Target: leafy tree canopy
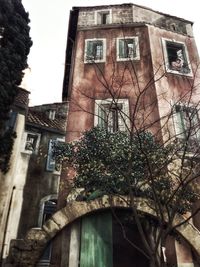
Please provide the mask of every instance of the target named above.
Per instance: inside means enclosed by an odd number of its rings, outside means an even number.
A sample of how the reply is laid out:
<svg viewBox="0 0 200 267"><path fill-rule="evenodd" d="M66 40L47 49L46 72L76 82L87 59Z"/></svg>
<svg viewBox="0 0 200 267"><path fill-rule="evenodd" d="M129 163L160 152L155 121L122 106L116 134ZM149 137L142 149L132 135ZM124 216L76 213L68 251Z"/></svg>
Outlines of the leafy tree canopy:
<svg viewBox="0 0 200 267"><path fill-rule="evenodd" d="M22 4L20 0L0 0L0 67L0 135L0 152L1 158L0 165L0 169L5 172L8 168L9 155L11 153L14 134L11 133L10 129L6 129L5 124L8 117L11 106L13 103L18 91L18 87L22 81L23 75L23 71L27 66L27 57L29 53L30 48L32 44L29 34L30 29L28 25L29 22L28 13L26 13ZM3 145L5 141L7 145Z"/></svg>
<svg viewBox="0 0 200 267"><path fill-rule="evenodd" d="M75 172L74 188L85 188L84 194L87 199L100 194L116 194L125 195L132 194L137 197L144 197L156 201L157 198L162 205L182 213L190 209L192 203L196 200L196 196L189 184L187 183L180 185L168 171L168 165L171 164L175 146L169 145L165 147L155 140L152 134L148 132L143 132L131 135L126 132L121 132L111 133L102 128L96 127L84 133L82 137L78 141L71 143L63 144L55 143L55 156L58 161L64 160L69 166L74 168Z"/></svg>

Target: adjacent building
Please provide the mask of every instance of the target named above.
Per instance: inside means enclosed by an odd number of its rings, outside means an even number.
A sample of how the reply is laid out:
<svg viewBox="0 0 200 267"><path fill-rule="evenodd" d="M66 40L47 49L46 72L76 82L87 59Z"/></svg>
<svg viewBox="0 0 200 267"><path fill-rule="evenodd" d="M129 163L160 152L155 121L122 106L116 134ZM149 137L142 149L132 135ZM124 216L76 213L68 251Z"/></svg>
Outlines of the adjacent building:
<svg viewBox="0 0 200 267"><path fill-rule="evenodd" d="M1 174L1 250L1 266L7 265L7 258L9 253L11 239L23 238L28 230L33 227L39 228L49 217L56 209L60 178L61 166L56 165L52 155L52 147L55 142L64 142L65 134L67 107L67 102L42 105L40 106L28 107L28 100L29 92L21 88L12 108L9 122L16 133L16 137L10 163L10 169L5 175ZM50 247L41 261L43 265L50 262Z"/></svg>

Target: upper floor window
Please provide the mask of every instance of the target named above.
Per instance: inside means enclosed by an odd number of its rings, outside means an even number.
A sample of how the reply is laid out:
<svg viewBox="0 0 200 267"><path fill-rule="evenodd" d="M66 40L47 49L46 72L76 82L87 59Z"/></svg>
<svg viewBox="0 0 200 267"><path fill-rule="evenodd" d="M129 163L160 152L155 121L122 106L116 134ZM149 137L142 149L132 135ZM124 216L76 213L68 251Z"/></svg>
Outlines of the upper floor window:
<svg viewBox="0 0 200 267"><path fill-rule="evenodd" d="M105 62L106 48L106 40L104 39L89 39L85 40L85 57L84 61L85 63L100 62Z"/></svg>
<svg viewBox="0 0 200 267"><path fill-rule="evenodd" d="M96 20L95 18L96 24L107 24L111 23L111 10L99 10L101 11L96 11L95 14Z"/></svg>
<svg viewBox="0 0 200 267"><path fill-rule="evenodd" d="M95 126L97 125L101 127L107 128L108 132L125 131L129 126L129 110L128 99L119 99L115 101L111 99L107 99L105 100L96 100L95 111Z"/></svg>
<svg viewBox="0 0 200 267"><path fill-rule="evenodd" d="M64 139L60 138L55 139L57 140L53 139L50 139L49 141L48 152L46 166L46 170L49 171L54 172L54 174L56 174L60 175L61 169L61 164L57 163L56 162L53 156L53 150L54 144L60 142L64 142Z"/></svg>
<svg viewBox="0 0 200 267"><path fill-rule="evenodd" d="M181 42L175 42L170 40L164 39L163 40L164 56L166 69L167 71L168 72L186 75L191 75L192 73L189 60L188 53L185 44Z"/></svg>
<svg viewBox="0 0 200 267"><path fill-rule="evenodd" d="M117 60L119 61L134 60L138 60L140 59L139 48L139 44L138 37L125 37L121 38L117 38Z"/></svg>
<svg viewBox="0 0 200 267"><path fill-rule="evenodd" d="M29 154L33 154L31 153L37 154L39 147L40 138L40 134L31 132L25 132L23 136L22 146L23 144L22 152Z"/></svg>

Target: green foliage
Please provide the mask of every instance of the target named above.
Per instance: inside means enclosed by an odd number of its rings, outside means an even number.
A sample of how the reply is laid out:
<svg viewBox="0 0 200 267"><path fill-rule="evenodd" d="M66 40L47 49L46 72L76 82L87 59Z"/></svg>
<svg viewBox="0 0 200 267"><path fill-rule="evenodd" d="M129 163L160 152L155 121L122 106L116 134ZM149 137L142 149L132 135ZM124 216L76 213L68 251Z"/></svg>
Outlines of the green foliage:
<svg viewBox="0 0 200 267"><path fill-rule="evenodd" d="M0 110L0 133L1 161L7 162L8 160L4 158L4 155L10 155L12 150L12 145L4 146L4 142L5 143L13 144L13 135L9 132L5 130L5 126L11 106L13 103L18 91L18 86L20 85L23 75L22 71L27 67L27 56L31 47L32 43L29 36L29 27L28 25L29 21L28 14L26 13L20 0L0 0L0 29L1 33L0 44ZM5 171L6 167L2 167L0 164L0 169ZM5 149L2 152L2 147ZM8 143L8 139L10 140Z"/></svg>
<svg viewBox="0 0 200 267"><path fill-rule="evenodd" d="M15 131L14 133L12 129L9 129L4 135L3 137L0 137L0 145L1 143L0 150L0 156L1 154L0 161L0 168L4 174L5 173L8 171L9 167L9 162L13 145L14 144L14 140L16 136Z"/></svg>
<svg viewBox="0 0 200 267"><path fill-rule="evenodd" d="M189 209L191 203L196 199L189 186L183 187L181 186L168 205L168 200L173 194L177 187L173 179L168 173L167 167L171 161L170 155L173 153L173 146L170 145L165 147L155 140L152 134L148 132L143 132L132 135L126 132L121 132L111 133L102 128L96 127L84 133L82 137L76 142L65 144L55 145L55 155L57 160L65 160L69 167L73 167L75 171L75 175L74 184L75 188L85 188L84 194L91 197L102 194L115 194L126 195L131 193L135 196L141 196L155 201L159 200L162 205L166 205L177 212L182 213Z"/></svg>

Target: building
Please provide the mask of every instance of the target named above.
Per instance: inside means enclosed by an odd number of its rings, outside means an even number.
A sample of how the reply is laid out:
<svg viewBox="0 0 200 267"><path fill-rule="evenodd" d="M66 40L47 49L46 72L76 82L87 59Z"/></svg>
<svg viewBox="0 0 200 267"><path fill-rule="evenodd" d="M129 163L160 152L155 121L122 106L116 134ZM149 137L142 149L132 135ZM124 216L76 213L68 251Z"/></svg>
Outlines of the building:
<svg viewBox="0 0 200 267"><path fill-rule="evenodd" d="M160 140L164 142L170 139L171 135L178 136L183 140L182 135L187 129L188 125L199 119L197 108L199 101L199 83L198 54L192 30L192 22L133 4L86 7L74 7L70 14L69 27L67 43L66 60L63 88L63 100L69 101L69 107L67 121L66 141L70 142L78 139L84 131L98 125L105 127L112 132L131 127L134 120L134 125L140 129L148 129ZM89 203L85 202L71 201L69 197L70 190L68 185L73 175L63 169L61 176L58 200L57 211L40 229L32 228L24 236L20 236L24 240L14 240L11 246L10 262L15 266L34 266L39 260L46 246L53 240L50 266L58 267L63 266L76 267L107 266L105 267L132 266L133 261L138 266L150 266L149 261L136 250L124 243L124 239L116 222L105 209L116 208L127 208L127 204L115 196L110 203L104 198L97 199ZM172 238L169 242L166 254L171 265L181 267L198 266L200 238L198 228L198 217L194 223L186 225L184 229L179 230L186 243L181 244ZM140 237L136 229L132 229L136 245L140 244ZM198 139L196 129L190 147L197 145ZM172 114L172 107L174 116L169 118L168 114ZM194 118L189 120L191 112ZM123 211L117 215L123 217ZM189 98L190 106L186 105ZM94 213L87 216L82 216L90 213Z"/></svg>
<svg viewBox="0 0 200 267"><path fill-rule="evenodd" d="M55 211L56 207L59 186L60 172L60 166L56 165L52 155L52 146L54 142L64 142L67 107L67 102L42 105L28 108L28 98L29 92L21 88L12 109L11 120L12 126L17 135L14 145L13 152L11 158L9 171L1 178L1 240L1 266L6 266L10 247L10 240L18 238L23 238L28 230L33 227L41 227L44 221ZM50 253L50 247L41 261L43 265L49 261Z"/></svg>

